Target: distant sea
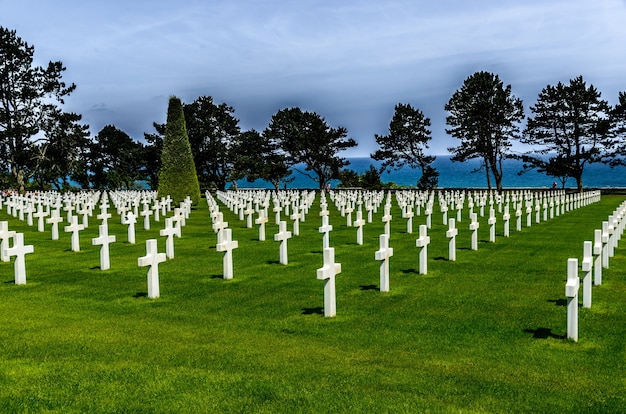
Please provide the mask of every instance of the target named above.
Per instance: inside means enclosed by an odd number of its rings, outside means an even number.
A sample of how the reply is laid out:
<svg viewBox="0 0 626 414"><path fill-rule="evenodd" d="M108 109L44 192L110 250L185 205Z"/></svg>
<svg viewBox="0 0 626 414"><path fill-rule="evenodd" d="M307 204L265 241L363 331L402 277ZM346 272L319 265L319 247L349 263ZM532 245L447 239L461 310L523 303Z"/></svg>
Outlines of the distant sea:
<svg viewBox="0 0 626 414"><path fill-rule="evenodd" d="M487 188L487 182L484 170L479 172L472 172L480 167L480 160L473 160L461 163L450 161L450 155L438 155L432 166L439 172L439 188ZM503 188L551 188L553 182L557 181L557 185L561 189L561 182L553 177L534 171L529 171L522 174L518 174L522 169L522 162L517 160L505 160L503 164ZM601 163L594 163L585 166L583 177L583 186L589 188L626 188L626 167L617 167L613 168ZM421 170L405 167L399 170L381 174L381 181L386 182L392 181L400 186L409 187L414 187L421 176ZM292 182L285 184L288 189L318 188L317 183L302 173L294 171ZM344 168L355 170L359 175L368 170L370 165L378 168L380 163L369 158L348 158L351 164ZM271 184L261 180L250 183L244 180L237 181L238 188L274 188ZM576 188L576 180L569 178L566 183L566 188ZM335 189L339 181L333 180L330 185ZM304 170L303 166L296 166L296 169ZM492 186L495 187L495 181L492 177Z"/></svg>

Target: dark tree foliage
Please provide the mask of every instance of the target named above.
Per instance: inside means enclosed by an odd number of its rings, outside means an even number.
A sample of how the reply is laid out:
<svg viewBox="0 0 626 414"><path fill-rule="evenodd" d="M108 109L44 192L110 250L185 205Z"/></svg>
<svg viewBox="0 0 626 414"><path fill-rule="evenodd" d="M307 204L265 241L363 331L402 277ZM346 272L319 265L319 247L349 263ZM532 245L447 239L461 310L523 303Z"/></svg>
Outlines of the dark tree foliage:
<svg viewBox="0 0 626 414"><path fill-rule="evenodd" d="M91 143L89 136L88 126L77 124L81 119L80 115L58 111L57 115L47 118L42 128L47 139L38 146L39 152L39 168L35 171L34 180L39 183L39 188L51 186L59 190L70 187L69 179L74 180L84 188L89 188L88 167L88 149Z"/></svg>
<svg viewBox="0 0 626 414"><path fill-rule="evenodd" d="M163 137L165 134L165 124L152 123L156 133L149 134L144 132L144 137L146 144L143 148L143 153L144 177L151 189L158 189L158 179L161 166L161 156L163 145Z"/></svg>
<svg viewBox="0 0 626 414"><path fill-rule="evenodd" d="M91 148L89 169L91 173L90 182L94 188L103 189L131 189L136 188L136 181L143 178L142 171L143 167L142 160L143 145L133 140L128 134L112 125L106 125L96 136Z"/></svg>
<svg viewBox="0 0 626 414"><path fill-rule="evenodd" d="M60 115L56 104L63 104L63 97L70 94L75 88L74 83L68 86L60 79L65 68L60 61L50 61L46 67L33 66L34 47L25 42L13 31L0 26L0 149L1 161L7 165L12 175L14 182L20 191L24 191L26 182L36 173L40 159L41 146L48 138L40 134L45 124L49 119Z"/></svg>
<svg viewBox="0 0 626 414"><path fill-rule="evenodd" d="M355 171L351 169L342 169L339 173L339 178L338 176L339 181L338 188L355 188L361 186L361 182L359 174Z"/></svg>
<svg viewBox="0 0 626 414"><path fill-rule="evenodd" d="M611 150L609 162L611 166L626 166L626 92L619 92L618 102L611 112L611 118L613 129L613 139L610 146Z"/></svg>
<svg viewBox="0 0 626 414"><path fill-rule="evenodd" d="M330 180L338 178L340 170L350 162L339 156L339 152L357 146L356 140L347 137L347 130L343 127L331 128L322 117L314 112L301 111L300 107L281 109L273 115L269 126L263 133L276 143L288 160L290 167L299 164L303 164L305 168L300 172L318 183L322 190Z"/></svg>
<svg viewBox="0 0 626 414"><path fill-rule="evenodd" d="M225 189L227 184L231 179L231 174L234 164L235 154L233 150L235 141L240 134L239 122L233 115L235 109L223 103L216 106L211 96L204 96L197 99L192 103L184 106L185 119L189 139L198 177L204 187L216 187L220 189Z"/></svg>
<svg viewBox="0 0 626 414"><path fill-rule="evenodd" d="M278 146L268 136L261 134L255 130L251 130L241 133L238 137L233 148L234 164L232 174L232 178L236 180L245 178L248 182L252 182L258 179L261 179L273 184L275 189L279 189L281 184L293 180L288 178L292 172L287 164L287 161L284 154L280 152Z"/></svg>
<svg viewBox="0 0 626 414"><path fill-rule="evenodd" d="M460 146L447 149L453 153L452 161L463 162L467 160L477 158L481 159L486 175L488 187L491 190L491 174L495 178L497 191L502 191L502 161L510 156L511 139L519 139L520 130L518 124L524 117L522 101L511 94L511 85L504 86L498 75L483 71L475 73L466 79L460 89L455 92L445 106L445 110L449 112L446 121L451 128L445 130L449 135L461 140Z"/></svg>
<svg viewBox="0 0 626 414"><path fill-rule="evenodd" d="M394 115L389 123L389 135L375 135L376 141L380 147L371 157L376 160L382 161L381 172L386 170L399 169L407 165L412 168L420 168L422 174L418 186L424 189L431 189L438 186L438 174L431 165L437 157L425 155L424 150L428 148L428 143L431 139L431 132L428 128L431 124L429 119L418 109L414 109L410 104L400 104L395 105Z"/></svg>
<svg viewBox="0 0 626 414"><path fill-rule="evenodd" d="M372 165L370 165L367 171L363 173L360 177L360 181L362 188L367 189L374 190L383 188L383 183L381 180L380 172Z"/></svg>
<svg viewBox="0 0 626 414"><path fill-rule="evenodd" d="M159 177L158 196L163 197L170 196L175 203L179 203L189 196L192 202L197 205L201 198L199 183L186 129L185 118L182 101L176 97L170 97L168 106L167 119L161 157L161 165Z"/></svg>
<svg viewBox="0 0 626 414"><path fill-rule="evenodd" d="M601 95L593 85L588 86L580 75L565 85L560 82L555 86L546 86L540 93L536 104L530 108L534 116L529 117L522 142L539 148L524 154L525 168L539 168L549 172L556 165L559 176L566 174L576 180L579 191L583 189L583 172L586 164L601 161L611 144L611 132L610 107L606 101L601 99ZM557 159L550 167L548 153Z"/></svg>

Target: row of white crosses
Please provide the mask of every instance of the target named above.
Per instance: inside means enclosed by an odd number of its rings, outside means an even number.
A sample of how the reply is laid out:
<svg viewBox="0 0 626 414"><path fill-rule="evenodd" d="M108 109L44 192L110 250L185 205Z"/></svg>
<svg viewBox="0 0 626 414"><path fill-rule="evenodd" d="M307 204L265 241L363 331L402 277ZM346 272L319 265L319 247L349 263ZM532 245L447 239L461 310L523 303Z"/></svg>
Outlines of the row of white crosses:
<svg viewBox="0 0 626 414"><path fill-rule="evenodd" d="M602 284L602 269L609 269L609 259L614 256L614 251L618 246L626 226L626 200L609 216L607 221L602 221L602 228L594 230L594 241L584 241L583 246L583 258L581 264L583 291L583 308L592 308L592 285L598 286ZM578 341L578 295L580 284L578 262L578 258L570 258L567 262L567 279L565 293L567 300L567 338Z"/></svg>

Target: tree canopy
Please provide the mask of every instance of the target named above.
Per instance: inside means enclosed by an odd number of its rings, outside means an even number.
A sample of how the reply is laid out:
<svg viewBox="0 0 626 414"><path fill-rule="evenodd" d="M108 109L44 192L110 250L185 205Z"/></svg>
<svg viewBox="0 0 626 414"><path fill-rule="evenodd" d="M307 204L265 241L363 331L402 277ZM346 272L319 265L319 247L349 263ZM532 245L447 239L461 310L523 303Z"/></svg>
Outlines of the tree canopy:
<svg viewBox="0 0 626 414"><path fill-rule="evenodd" d="M431 189L436 187L438 183L438 173L431 165L437 157L424 154L431 139L430 120L419 109L415 109L409 104L400 103L395 106L394 113L389 125L389 135L375 135L375 139L380 148L370 156L375 160L382 161L381 171L401 168L406 165L415 168L420 167L422 174L417 186L421 189Z"/></svg>
<svg viewBox="0 0 626 414"><path fill-rule="evenodd" d="M494 177L498 191L502 190L502 182L503 176L502 161L510 155L511 140L520 138L520 129L518 123L524 119L523 104L521 99L515 97L512 93L510 85L504 86L498 75L483 71L475 73L466 79L460 89L456 91L445 106L445 110L449 112L445 122L451 127L445 131L452 136L461 140L461 144L457 147L447 148L453 154L452 161L464 162L469 159L481 158L486 175L488 186L491 190L491 174Z"/></svg>
<svg viewBox="0 0 626 414"><path fill-rule="evenodd" d="M529 118L522 142L533 145L533 150L525 154L523 158L528 167L544 169L549 173L550 159L545 157L550 153L557 161L559 175L566 175L575 179L579 190L583 189L583 172L586 164L601 161L611 145L611 128L610 115L611 109L607 101L603 100L599 91L592 85L588 86L580 75L566 85L560 82L555 86L547 85L539 94L537 103L529 108L534 115Z"/></svg>
<svg viewBox="0 0 626 414"><path fill-rule="evenodd" d="M347 131L344 127L334 128L330 127L322 117L314 112L303 111L297 107L280 110L272 116L269 126L264 132L283 152L288 160L290 166L294 167L298 164L304 164L305 168L301 172L319 184L319 188L323 189L331 179L339 178L339 172L344 166L349 165L349 161L338 155L342 151L357 146L356 140L347 137Z"/></svg>

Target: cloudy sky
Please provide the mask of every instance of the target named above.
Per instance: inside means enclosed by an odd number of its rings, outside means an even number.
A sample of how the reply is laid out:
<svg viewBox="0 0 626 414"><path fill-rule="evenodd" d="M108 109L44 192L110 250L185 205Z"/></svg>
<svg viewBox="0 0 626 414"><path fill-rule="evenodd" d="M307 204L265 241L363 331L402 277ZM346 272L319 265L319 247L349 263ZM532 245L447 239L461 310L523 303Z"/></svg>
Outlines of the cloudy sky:
<svg viewBox="0 0 626 414"><path fill-rule="evenodd" d="M98 1L76 0L0 0L0 25L12 30L34 47L37 65L60 59L67 68L63 80L77 84L77 89L66 101L66 110L80 113L94 135L105 125L113 124L136 139L143 139L143 132L153 132L152 123L165 121L168 96L178 95L186 104L205 94L233 107L243 129L264 130L276 110L296 106L321 114L332 127L344 126L360 146L346 155L364 157L377 148L373 134L386 134L395 103L411 103L431 119L433 136L430 153L441 154L459 142L445 135L445 104L468 76L481 69L497 74L529 108L543 87L581 76L602 91L602 97L614 105L619 91L626 91L626 0L362 0L358 1L286 0L187 0L179 2L156 0L116 0Z"/></svg>

